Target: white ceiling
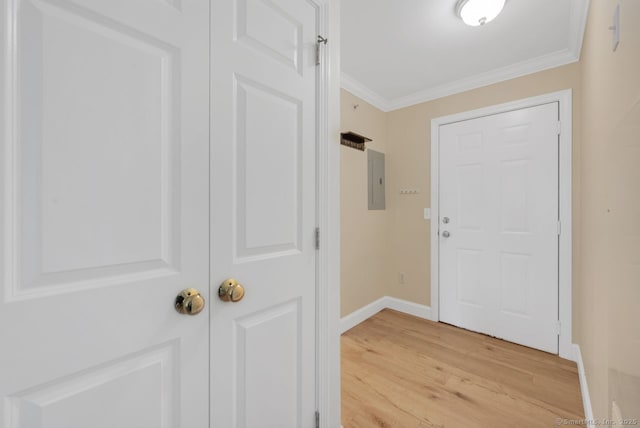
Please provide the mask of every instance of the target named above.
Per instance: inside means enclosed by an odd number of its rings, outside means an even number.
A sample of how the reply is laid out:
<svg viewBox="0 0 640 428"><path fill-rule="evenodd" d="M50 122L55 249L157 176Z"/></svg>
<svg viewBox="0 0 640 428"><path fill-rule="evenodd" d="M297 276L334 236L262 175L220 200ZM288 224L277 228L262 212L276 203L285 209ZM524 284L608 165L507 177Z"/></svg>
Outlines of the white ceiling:
<svg viewBox="0 0 640 428"><path fill-rule="evenodd" d="M579 59L589 0L507 0L503 12L493 21L481 27L471 27L464 24L455 14L456 0L341 0L341 49L342 87L383 110L388 111L573 62Z"/></svg>

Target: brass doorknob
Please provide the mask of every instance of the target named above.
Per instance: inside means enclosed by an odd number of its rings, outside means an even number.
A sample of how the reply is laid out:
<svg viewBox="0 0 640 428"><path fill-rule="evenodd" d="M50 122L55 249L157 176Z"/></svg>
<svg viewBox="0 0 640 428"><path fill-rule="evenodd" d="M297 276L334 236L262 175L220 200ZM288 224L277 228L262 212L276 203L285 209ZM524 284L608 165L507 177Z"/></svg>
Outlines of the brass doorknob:
<svg viewBox="0 0 640 428"><path fill-rule="evenodd" d="M239 302L244 296L244 289L242 285L238 283L236 279L230 278L224 281L223 281L218 290L219 298L223 301Z"/></svg>
<svg viewBox="0 0 640 428"><path fill-rule="evenodd" d="M197 289L192 288L188 288L181 291L178 295L175 300L175 307L178 312L182 314L192 315L196 315L202 311L205 305L205 300Z"/></svg>

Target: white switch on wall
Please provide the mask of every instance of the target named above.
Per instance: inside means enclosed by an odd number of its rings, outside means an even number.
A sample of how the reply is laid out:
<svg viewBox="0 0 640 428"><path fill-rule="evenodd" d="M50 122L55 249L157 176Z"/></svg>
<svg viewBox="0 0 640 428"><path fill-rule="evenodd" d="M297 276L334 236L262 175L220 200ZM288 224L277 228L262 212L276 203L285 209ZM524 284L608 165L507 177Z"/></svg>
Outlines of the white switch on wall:
<svg viewBox="0 0 640 428"><path fill-rule="evenodd" d="M424 218L425 220L429 220L431 217L430 208L424 208Z"/></svg>

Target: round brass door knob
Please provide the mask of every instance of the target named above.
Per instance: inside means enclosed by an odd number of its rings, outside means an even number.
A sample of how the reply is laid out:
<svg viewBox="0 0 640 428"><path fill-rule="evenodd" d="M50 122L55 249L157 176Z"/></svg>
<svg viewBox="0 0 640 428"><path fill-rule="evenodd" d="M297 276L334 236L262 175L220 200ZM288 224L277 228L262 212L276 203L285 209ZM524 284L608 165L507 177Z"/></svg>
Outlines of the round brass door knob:
<svg viewBox="0 0 640 428"><path fill-rule="evenodd" d="M202 311L205 306L205 300L197 289L191 288L186 289L182 290L175 300L175 307L177 311L182 314L192 315L196 315Z"/></svg>
<svg viewBox="0 0 640 428"><path fill-rule="evenodd" d="M218 290L219 298L223 301L239 302L244 296L244 289L242 285L237 282L237 280L231 278L222 282Z"/></svg>

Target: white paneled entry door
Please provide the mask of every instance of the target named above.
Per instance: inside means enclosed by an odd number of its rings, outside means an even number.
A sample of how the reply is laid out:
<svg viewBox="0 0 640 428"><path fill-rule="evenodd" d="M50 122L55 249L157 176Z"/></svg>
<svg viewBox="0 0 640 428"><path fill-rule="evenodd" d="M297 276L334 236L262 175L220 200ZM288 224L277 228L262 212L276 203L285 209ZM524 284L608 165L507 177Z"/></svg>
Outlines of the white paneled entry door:
<svg viewBox="0 0 640 428"><path fill-rule="evenodd" d="M440 319L445 322L549 352L558 353L558 155L559 151L558 102L547 104L440 126L439 252L440 266Z"/></svg>
<svg viewBox="0 0 640 428"><path fill-rule="evenodd" d="M316 107L315 42L318 10L309 2L278 0L0 0L0 428L151 428L312 427L315 409L315 337ZM185 288L197 288L206 301L203 311L193 316L175 311L176 296ZM244 300L223 303L217 286L231 276L245 287ZM197 310L197 292L192 290L188 307Z"/></svg>
<svg viewBox="0 0 640 428"><path fill-rule="evenodd" d="M212 17L213 60L211 137L215 143L212 151L211 236L212 283L218 284L233 277L244 287L245 297L238 303L213 300L211 312L211 427L308 428L315 426L316 268L315 232L316 222L316 46L318 10L312 2L296 0L239 0L213 2Z"/></svg>

